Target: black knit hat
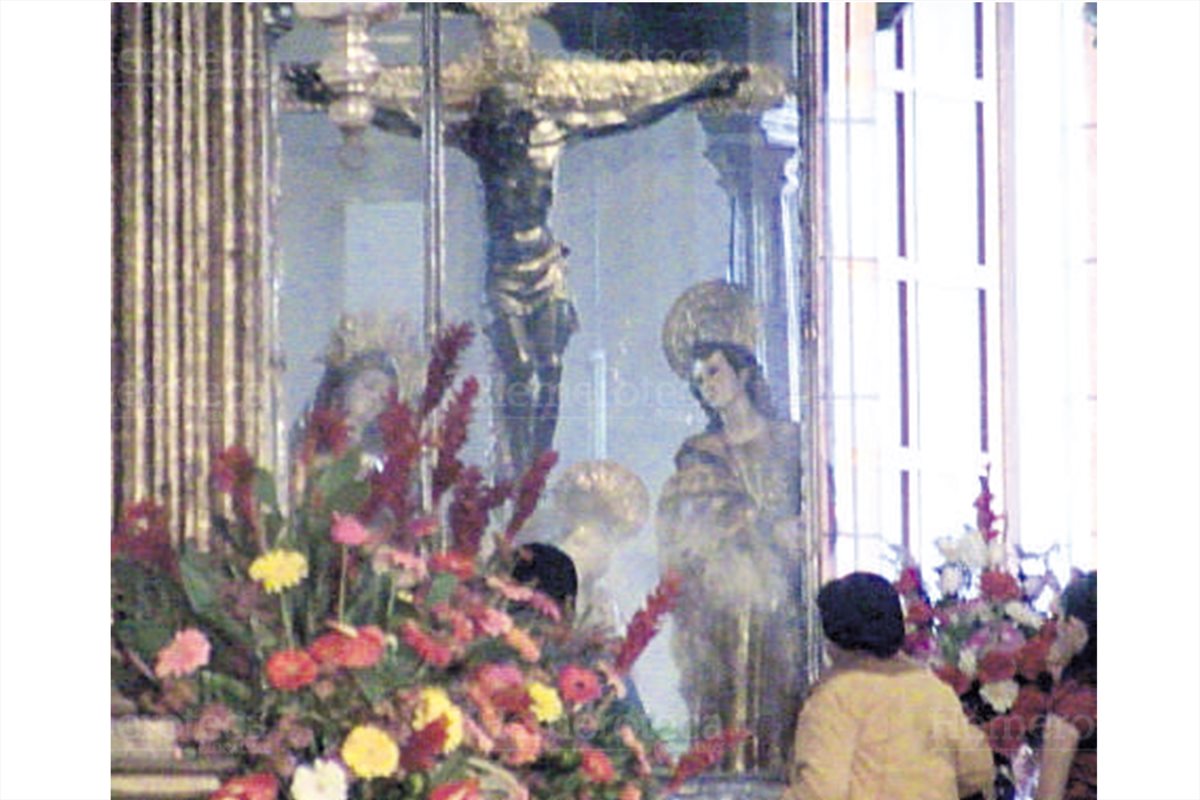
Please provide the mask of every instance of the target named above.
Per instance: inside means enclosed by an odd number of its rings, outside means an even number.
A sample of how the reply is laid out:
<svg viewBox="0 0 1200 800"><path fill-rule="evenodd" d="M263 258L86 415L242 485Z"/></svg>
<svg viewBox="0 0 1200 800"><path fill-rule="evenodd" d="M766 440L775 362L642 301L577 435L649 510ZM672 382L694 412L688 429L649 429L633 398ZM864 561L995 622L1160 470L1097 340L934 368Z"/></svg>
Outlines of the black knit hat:
<svg viewBox="0 0 1200 800"><path fill-rule="evenodd" d="M537 589L557 601L565 610L576 597L578 585L577 571L571 558L559 548L543 543L532 543L523 546L518 549L512 577L517 581Z"/></svg>
<svg viewBox="0 0 1200 800"><path fill-rule="evenodd" d="M882 658L889 657L898 652L904 641L904 619L898 594L890 582L875 573L856 572L826 584L818 593L818 603L825 635L838 646L848 651L865 651Z"/></svg>

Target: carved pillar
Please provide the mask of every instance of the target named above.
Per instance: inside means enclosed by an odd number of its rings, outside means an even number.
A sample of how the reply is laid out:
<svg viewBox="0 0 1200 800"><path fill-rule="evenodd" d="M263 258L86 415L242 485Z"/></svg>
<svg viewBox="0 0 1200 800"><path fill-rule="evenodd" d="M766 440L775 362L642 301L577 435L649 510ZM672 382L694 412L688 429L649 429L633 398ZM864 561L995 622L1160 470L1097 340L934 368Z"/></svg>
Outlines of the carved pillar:
<svg viewBox="0 0 1200 800"><path fill-rule="evenodd" d="M786 236L794 237L795 219L784 219L782 203L785 181L784 167L795 154L795 146L773 146L764 135L760 118L754 115L736 114L732 115L704 115L701 120L708 137L707 157L719 172L719 184L730 198L730 247L727 280L748 288L762 314L763 334L758 355L779 402L783 400L782 392L789 387L787 293L784 244Z"/></svg>
<svg viewBox="0 0 1200 800"><path fill-rule="evenodd" d="M176 542L187 540L204 546L216 496L208 481L214 452L240 442L265 466L275 466L279 439L275 426L279 384L276 328L277 290L270 222L275 204L273 98L263 19L264 4L114 4L112 13L113 191L113 414L112 418L114 514L130 503L151 499L167 508Z"/></svg>

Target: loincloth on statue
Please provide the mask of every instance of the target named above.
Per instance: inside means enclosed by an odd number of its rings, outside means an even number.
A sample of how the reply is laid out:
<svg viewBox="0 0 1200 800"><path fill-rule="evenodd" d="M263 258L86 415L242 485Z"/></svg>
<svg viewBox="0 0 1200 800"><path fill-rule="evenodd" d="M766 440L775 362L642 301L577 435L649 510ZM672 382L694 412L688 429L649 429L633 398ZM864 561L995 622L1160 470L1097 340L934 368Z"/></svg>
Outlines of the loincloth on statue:
<svg viewBox="0 0 1200 800"><path fill-rule="evenodd" d="M553 304L563 304L571 308L570 316L574 318L574 308L566 288L567 248L560 242L552 241L540 254L519 262L489 264L485 289L489 304L494 313L498 315L528 317Z"/></svg>

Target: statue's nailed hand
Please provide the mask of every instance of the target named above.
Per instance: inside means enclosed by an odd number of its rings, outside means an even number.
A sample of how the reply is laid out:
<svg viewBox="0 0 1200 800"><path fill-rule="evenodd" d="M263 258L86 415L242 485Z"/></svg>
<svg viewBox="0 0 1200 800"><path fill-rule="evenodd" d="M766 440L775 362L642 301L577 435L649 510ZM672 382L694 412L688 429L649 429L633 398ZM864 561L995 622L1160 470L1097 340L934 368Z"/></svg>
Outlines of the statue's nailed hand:
<svg viewBox="0 0 1200 800"><path fill-rule="evenodd" d="M750 68L745 65L731 65L721 69L705 80L700 87L700 95L711 98L723 98L730 97L736 94L740 85L750 77Z"/></svg>
<svg viewBox="0 0 1200 800"><path fill-rule="evenodd" d="M309 103L328 105L333 99L333 92L323 80L319 72L319 65L314 63L307 64L286 64L281 69L281 77L284 82L291 84L294 88L297 99Z"/></svg>

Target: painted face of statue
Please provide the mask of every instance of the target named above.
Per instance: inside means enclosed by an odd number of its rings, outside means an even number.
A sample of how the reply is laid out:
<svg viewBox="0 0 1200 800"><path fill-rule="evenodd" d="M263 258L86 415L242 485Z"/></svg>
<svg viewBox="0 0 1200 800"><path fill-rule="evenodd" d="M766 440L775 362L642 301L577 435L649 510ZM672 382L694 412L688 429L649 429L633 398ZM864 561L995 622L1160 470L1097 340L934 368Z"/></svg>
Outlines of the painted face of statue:
<svg viewBox="0 0 1200 800"><path fill-rule="evenodd" d="M356 436L373 421L384 409L387 396L391 386L391 380L387 374L377 369L366 369L356 376L347 388L344 399L347 424Z"/></svg>
<svg viewBox="0 0 1200 800"><path fill-rule="evenodd" d="M705 403L718 411L728 408L736 399L745 395L745 374L739 375L729 363L723 352L718 350L695 362L693 370L693 381Z"/></svg>

